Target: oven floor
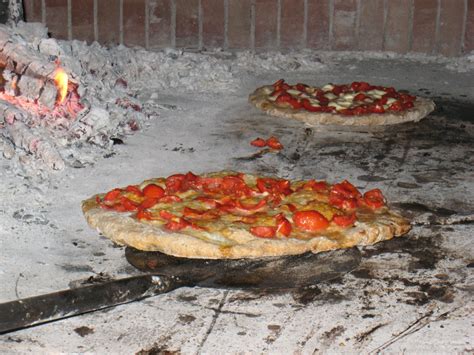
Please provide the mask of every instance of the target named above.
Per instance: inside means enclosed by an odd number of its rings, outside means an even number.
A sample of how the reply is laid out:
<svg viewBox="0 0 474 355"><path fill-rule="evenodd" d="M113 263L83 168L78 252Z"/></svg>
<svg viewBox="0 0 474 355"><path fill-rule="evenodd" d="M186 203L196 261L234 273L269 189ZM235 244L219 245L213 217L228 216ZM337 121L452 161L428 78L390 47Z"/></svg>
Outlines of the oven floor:
<svg viewBox="0 0 474 355"><path fill-rule="evenodd" d="M283 353L372 352L449 353L474 351L473 333L474 191L474 72L453 72L442 65L395 60L353 60L343 59L316 73L269 73L254 77L247 76L236 93L209 96L161 94L155 100L174 109L160 111L160 117L116 147L116 154L81 169L68 168L63 174L52 177L49 183L31 187L27 178L8 172L8 161L1 159L0 214L0 302L52 292L73 286L92 277L124 277L138 273L125 260L123 248L114 246L85 223L80 208L80 201L96 193L139 182L147 178L188 171L201 172L228 169L283 176L289 178L347 179L362 189L381 188L391 203L413 218L415 226L406 237L362 249L363 261L357 270L338 279L305 289L278 292L197 288L182 288L161 296L0 336L0 352L58 353L63 352L96 353ZM363 80L408 90L415 94L433 98L438 106L437 111L418 123L364 131L358 130L311 129L300 123L263 115L247 103L247 95L257 87L281 77L290 82L339 83ZM256 150L248 144L253 138L278 136L285 147L281 153L252 158ZM140 93L141 102L150 99L152 92Z"/></svg>

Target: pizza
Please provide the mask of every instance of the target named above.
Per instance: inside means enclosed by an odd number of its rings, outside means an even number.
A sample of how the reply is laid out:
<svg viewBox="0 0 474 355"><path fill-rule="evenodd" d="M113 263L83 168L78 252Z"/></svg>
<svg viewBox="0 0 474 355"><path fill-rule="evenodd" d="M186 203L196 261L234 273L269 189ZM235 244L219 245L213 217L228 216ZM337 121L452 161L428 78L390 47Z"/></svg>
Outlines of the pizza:
<svg viewBox="0 0 474 355"><path fill-rule="evenodd" d="M404 92L400 92L391 87L376 86L365 82L356 82L340 85L328 84L320 88L299 83L294 85L288 84L281 79L271 85L263 86L255 90L248 98L251 103L269 115L299 120L311 125L335 125L358 126L388 125L420 120L434 110L435 106L434 102L428 99L410 95Z"/></svg>
<svg viewBox="0 0 474 355"><path fill-rule="evenodd" d="M379 189L372 189L363 193L346 180L333 184L324 181L308 180L293 180L226 171L197 175L190 172L147 180L139 184L111 190L83 201L82 208L88 224L116 243L147 251L158 251L178 257L217 259L257 258L270 256L293 255L311 252L315 253L360 245L368 245L402 235L410 229L410 224L401 216L387 207L385 198Z"/></svg>

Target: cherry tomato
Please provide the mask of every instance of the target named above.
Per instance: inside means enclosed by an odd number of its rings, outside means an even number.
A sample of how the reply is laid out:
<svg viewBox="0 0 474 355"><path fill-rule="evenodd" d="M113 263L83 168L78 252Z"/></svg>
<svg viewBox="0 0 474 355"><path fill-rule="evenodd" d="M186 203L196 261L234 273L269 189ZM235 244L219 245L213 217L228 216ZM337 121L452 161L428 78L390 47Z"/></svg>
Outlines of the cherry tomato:
<svg viewBox="0 0 474 355"><path fill-rule="evenodd" d="M137 211L136 218L139 220L145 219L146 220L152 220L153 218L152 213L148 211L145 211L141 209Z"/></svg>
<svg viewBox="0 0 474 355"><path fill-rule="evenodd" d="M147 198L153 198L158 199L164 196L165 195L165 191L161 186L154 184L149 184L143 188L143 195Z"/></svg>
<svg viewBox="0 0 474 355"><path fill-rule="evenodd" d="M385 198L382 193L380 189L372 189L374 190L367 191L364 195L364 202L370 207L375 209L383 207L385 204Z"/></svg>
<svg viewBox="0 0 474 355"><path fill-rule="evenodd" d="M166 223L164 227L169 230L172 231L178 231L183 229L191 225L189 222L182 218L178 218L175 220L171 220L167 223Z"/></svg>
<svg viewBox="0 0 474 355"><path fill-rule="evenodd" d="M267 226L256 226L250 228L250 232L254 235L258 237L265 238L271 238L275 237L276 233L276 229L275 227Z"/></svg>
<svg viewBox="0 0 474 355"><path fill-rule="evenodd" d="M332 185L331 192L342 196L348 198L356 198L361 196L361 195L357 188L345 179L343 182L336 184Z"/></svg>
<svg viewBox="0 0 474 355"><path fill-rule="evenodd" d="M332 221L336 224L342 227L346 227L350 226L354 224L356 220L356 214L354 213L347 215L335 215L333 216Z"/></svg>
<svg viewBox="0 0 474 355"><path fill-rule="evenodd" d="M138 208L138 204L123 196L120 199L120 203L126 211L136 211Z"/></svg>
<svg viewBox="0 0 474 355"><path fill-rule="evenodd" d="M128 185L125 190L128 192L132 193L138 196L143 196L143 194L141 190L138 187L134 185Z"/></svg>
<svg viewBox="0 0 474 355"><path fill-rule="evenodd" d="M158 199L154 198L146 198L140 203L139 208L142 209L147 209L153 206L158 203Z"/></svg>
<svg viewBox="0 0 474 355"><path fill-rule="evenodd" d="M356 208L357 206L357 198L345 197L342 195L331 192L329 196L329 203L334 206L345 210L351 210Z"/></svg>
<svg viewBox="0 0 474 355"><path fill-rule="evenodd" d="M182 190L184 180L186 178L184 174L176 174L168 177L165 182L167 191L172 192L177 192Z"/></svg>
<svg viewBox="0 0 474 355"><path fill-rule="evenodd" d="M307 211L298 211L293 214L293 221L298 228L305 231L310 232L314 232L326 229L329 225L329 221L320 213L314 210L309 210Z"/></svg>
<svg viewBox="0 0 474 355"><path fill-rule="evenodd" d="M117 188L110 191L104 196L103 200L106 201L113 201L121 194L122 190Z"/></svg>
<svg viewBox="0 0 474 355"><path fill-rule="evenodd" d="M290 222L285 218L283 214L278 214L276 217L277 226L276 228L276 232L278 235L282 235L287 237L291 234L292 228L292 226Z"/></svg>
<svg viewBox="0 0 474 355"><path fill-rule="evenodd" d="M258 147L265 147L267 144L265 140L259 137L249 143L253 146Z"/></svg>

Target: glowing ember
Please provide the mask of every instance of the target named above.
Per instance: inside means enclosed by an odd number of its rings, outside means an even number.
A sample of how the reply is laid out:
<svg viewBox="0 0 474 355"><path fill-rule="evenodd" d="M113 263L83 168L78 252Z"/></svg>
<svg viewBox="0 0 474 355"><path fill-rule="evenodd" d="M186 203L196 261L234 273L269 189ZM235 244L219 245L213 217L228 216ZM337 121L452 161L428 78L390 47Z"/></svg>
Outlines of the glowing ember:
<svg viewBox="0 0 474 355"><path fill-rule="evenodd" d="M55 76L54 81L58 90L58 97L57 102L58 104L62 104L66 97L68 89L68 76L66 73L62 68L58 68L55 73Z"/></svg>

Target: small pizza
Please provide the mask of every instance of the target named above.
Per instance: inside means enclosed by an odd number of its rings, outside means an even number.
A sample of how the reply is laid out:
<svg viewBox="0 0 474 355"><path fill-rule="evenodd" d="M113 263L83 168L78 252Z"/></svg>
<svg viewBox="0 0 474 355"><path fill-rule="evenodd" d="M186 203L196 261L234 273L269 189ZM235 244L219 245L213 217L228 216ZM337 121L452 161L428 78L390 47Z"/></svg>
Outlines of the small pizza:
<svg viewBox="0 0 474 355"><path fill-rule="evenodd" d="M402 235L410 229L409 223L402 217L387 207L385 198L379 189L373 189L362 194L356 187L347 181L331 184L324 181L308 180L291 180L224 171L197 176L191 172L147 180L140 184L114 189L104 194L98 194L82 202L82 208L88 223L114 242L146 251L159 251L173 256L195 258L218 259L254 258L270 256L293 255L311 251L315 253L360 245L368 245Z"/></svg>
<svg viewBox="0 0 474 355"><path fill-rule="evenodd" d="M420 120L434 110L435 106L434 102L428 99L417 97L398 91L391 87L375 86L365 82L357 82L341 85L328 84L320 88L301 84L289 85L282 79L271 85L260 87L249 96L249 101L258 108L270 115L300 120L311 125L330 125L361 126L388 125Z"/></svg>

